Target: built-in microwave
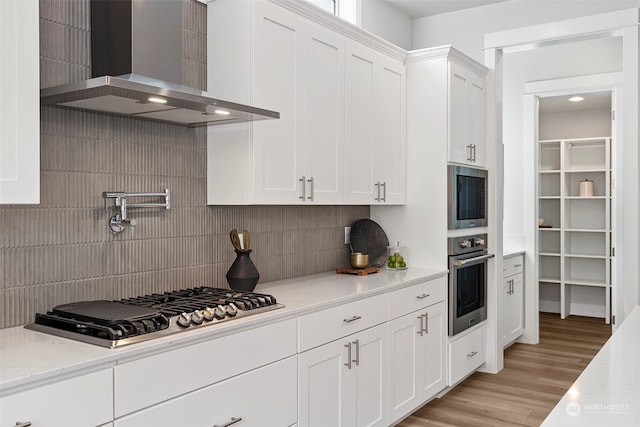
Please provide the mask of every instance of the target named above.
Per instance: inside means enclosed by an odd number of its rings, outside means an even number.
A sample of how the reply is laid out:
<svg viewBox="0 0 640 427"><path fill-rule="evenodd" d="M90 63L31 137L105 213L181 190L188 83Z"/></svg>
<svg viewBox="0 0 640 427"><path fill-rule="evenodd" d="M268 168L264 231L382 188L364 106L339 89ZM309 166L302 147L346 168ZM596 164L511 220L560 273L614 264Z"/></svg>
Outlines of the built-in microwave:
<svg viewBox="0 0 640 427"><path fill-rule="evenodd" d="M486 169L482 169L456 165L448 165L448 228L452 230L479 227L483 227L487 225L487 197L488 173Z"/></svg>

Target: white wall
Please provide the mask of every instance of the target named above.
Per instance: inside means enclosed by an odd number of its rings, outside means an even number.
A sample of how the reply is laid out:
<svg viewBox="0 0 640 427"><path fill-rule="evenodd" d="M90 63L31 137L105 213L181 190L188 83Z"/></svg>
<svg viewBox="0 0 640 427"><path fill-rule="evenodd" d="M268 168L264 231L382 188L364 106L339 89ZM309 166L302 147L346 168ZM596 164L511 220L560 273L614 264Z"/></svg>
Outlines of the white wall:
<svg viewBox="0 0 640 427"><path fill-rule="evenodd" d="M413 49L438 46L450 44L478 61L483 62L483 48L484 34L494 32L591 15L617 10L640 7L640 0L584 0L562 1L520 0L508 1L465 10L421 18L414 20Z"/></svg>
<svg viewBox="0 0 640 427"><path fill-rule="evenodd" d="M611 38L578 42L513 53L504 54L503 105L504 182L504 234L524 235L526 229L524 208L529 205L525 200L534 196L523 191L525 181L534 179L534 176L525 176L522 172L530 170L524 162L530 160L528 156L531 150L524 145L524 100L523 96L526 82L556 79L580 75L598 74L622 70L622 43L620 38Z"/></svg>
<svg viewBox="0 0 640 427"><path fill-rule="evenodd" d="M543 140L550 139L558 139L581 138L611 136L611 109L603 109L597 109L580 111L544 113L539 115L539 139Z"/></svg>
<svg viewBox="0 0 640 427"><path fill-rule="evenodd" d="M366 30L406 50L412 50L413 26L413 19L403 12L382 0L363 0L361 3L361 27Z"/></svg>

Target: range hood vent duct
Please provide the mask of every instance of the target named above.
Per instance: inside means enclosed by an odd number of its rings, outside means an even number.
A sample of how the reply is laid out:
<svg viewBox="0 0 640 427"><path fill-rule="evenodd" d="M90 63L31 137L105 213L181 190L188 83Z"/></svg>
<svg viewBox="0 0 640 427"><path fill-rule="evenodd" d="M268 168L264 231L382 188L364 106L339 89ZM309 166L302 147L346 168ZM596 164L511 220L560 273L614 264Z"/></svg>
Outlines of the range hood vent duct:
<svg viewBox="0 0 640 427"><path fill-rule="evenodd" d="M173 123L191 127L242 122L265 119L279 119L280 114L274 111L212 98L207 92L175 83L183 81L182 74L183 29L182 24L182 0L91 0L91 25L92 79L41 89L41 100L42 104Z"/></svg>

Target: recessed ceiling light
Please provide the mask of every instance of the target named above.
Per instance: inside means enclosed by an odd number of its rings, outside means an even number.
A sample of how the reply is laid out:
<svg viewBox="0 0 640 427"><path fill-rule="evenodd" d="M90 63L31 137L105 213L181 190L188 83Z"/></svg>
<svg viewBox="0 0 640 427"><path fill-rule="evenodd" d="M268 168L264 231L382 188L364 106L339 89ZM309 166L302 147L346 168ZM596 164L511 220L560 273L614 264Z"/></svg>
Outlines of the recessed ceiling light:
<svg viewBox="0 0 640 427"><path fill-rule="evenodd" d="M573 102L580 102L584 100L584 98L580 96L574 96L568 99L570 100L568 101Z"/></svg>
<svg viewBox="0 0 640 427"><path fill-rule="evenodd" d="M228 115L231 113L228 111L218 109L214 111L215 114L222 115Z"/></svg>
<svg viewBox="0 0 640 427"><path fill-rule="evenodd" d="M166 104L167 102L167 100L162 98L156 97L149 97L148 100L150 102L161 104Z"/></svg>

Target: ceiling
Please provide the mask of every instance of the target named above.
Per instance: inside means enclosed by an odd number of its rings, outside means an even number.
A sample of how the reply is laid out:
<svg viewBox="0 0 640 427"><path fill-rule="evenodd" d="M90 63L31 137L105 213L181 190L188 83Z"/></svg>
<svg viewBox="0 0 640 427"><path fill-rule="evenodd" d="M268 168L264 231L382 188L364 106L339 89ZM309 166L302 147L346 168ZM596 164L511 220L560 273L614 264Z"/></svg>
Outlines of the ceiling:
<svg viewBox="0 0 640 427"><path fill-rule="evenodd" d="M578 111L596 109L611 108L611 92L592 92L594 93L576 94L584 98L584 100L580 102L569 102L568 100L572 95L540 98L539 107L539 113L546 113L557 112Z"/></svg>
<svg viewBox="0 0 640 427"><path fill-rule="evenodd" d="M417 18L472 8L505 1L506 0L385 0L413 18Z"/></svg>

